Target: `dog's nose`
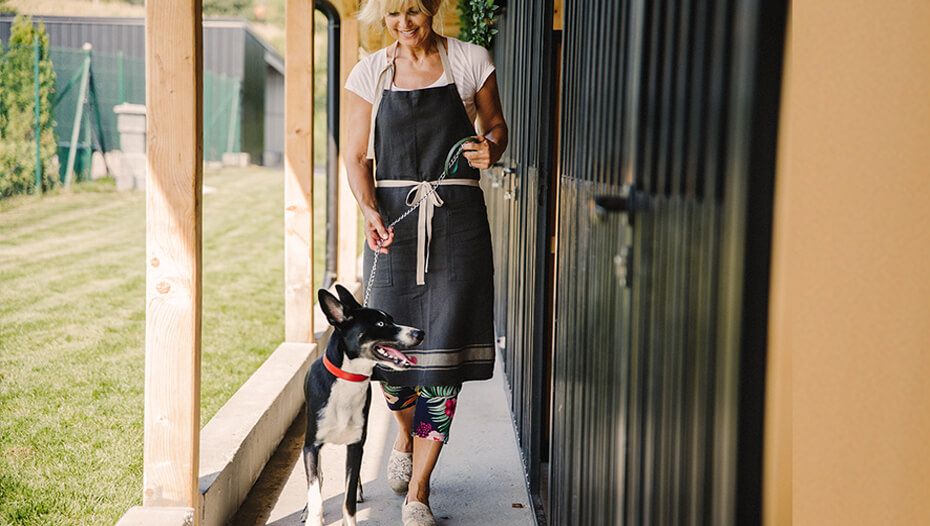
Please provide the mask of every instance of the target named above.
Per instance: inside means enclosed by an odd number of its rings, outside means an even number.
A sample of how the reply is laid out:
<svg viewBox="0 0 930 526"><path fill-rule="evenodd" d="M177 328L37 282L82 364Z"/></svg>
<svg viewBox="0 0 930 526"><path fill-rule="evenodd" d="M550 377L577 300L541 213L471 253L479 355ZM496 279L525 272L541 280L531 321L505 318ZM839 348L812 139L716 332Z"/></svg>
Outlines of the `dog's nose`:
<svg viewBox="0 0 930 526"><path fill-rule="evenodd" d="M425 336L425 332L422 330L417 329L413 331L413 336L416 340L417 342L421 342Z"/></svg>

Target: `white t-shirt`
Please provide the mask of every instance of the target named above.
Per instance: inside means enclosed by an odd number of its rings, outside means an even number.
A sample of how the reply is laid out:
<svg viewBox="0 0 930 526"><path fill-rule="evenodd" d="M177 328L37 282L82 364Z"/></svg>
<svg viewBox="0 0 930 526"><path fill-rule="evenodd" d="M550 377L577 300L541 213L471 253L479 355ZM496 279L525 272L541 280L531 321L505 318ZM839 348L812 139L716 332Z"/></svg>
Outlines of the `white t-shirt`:
<svg viewBox="0 0 930 526"><path fill-rule="evenodd" d="M464 105L470 121L474 123L478 115L474 100L475 95L495 69L489 53L485 48L450 37L445 37L448 43L447 52L457 90ZM380 74L387 66L388 57L385 48L377 51L359 61L348 77L345 88L358 95L370 103L374 103L377 93L377 84ZM441 75L437 81L428 87L440 87L451 83L446 75ZM391 90L398 91L409 91L395 86Z"/></svg>

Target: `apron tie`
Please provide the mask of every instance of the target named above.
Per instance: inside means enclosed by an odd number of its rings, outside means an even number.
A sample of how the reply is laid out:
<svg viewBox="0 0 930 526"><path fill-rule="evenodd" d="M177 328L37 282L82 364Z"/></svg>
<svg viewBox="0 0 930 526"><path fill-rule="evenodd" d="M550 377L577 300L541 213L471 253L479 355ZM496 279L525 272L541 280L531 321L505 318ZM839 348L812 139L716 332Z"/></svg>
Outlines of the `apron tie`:
<svg viewBox="0 0 930 526"><path fill-rule="evenodd" d="M376 187L412 187L407 195L406 202L407 206L414 207L426 196L425 200L420 204L418 212L417 243L417 262L416 281L417 285L425 285L425 275L428 271L429 248L432 237L432 222L436 208L444 206L444 202L436 191L431 192L435 181L387 180L377 180ZM440 185L479 186L479 181L474 179L443 179Z"/></svg>
<svg viewBox="0 0 930 526"><path fill-rule="evenodd" d="M429 248L432 237L432 221L436 207L442 207L444 202L439 196L437 192L431 192L432 186L429 181L425 181L413 187L408 193L406 201L407 206L414 207L418 202L423 201L418 212L417 272L416 277L418 286L425 284L425 274L428 270L429 254Z"/></svg>

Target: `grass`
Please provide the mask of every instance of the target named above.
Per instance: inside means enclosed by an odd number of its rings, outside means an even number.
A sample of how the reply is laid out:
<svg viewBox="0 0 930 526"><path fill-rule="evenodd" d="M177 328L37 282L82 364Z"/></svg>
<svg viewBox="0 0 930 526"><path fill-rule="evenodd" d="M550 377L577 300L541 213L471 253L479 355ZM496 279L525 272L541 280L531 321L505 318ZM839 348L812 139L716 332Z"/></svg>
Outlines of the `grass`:
<svg viewBox="0 0 930 526"><path fill-rule="evenodd" d="M145 297L145 198L142 192L117 192L111 182L81 184L73 191L3 202L0 216L0 524L39 525L112 524L131 506L141 504L142 470ZM255 167L205 173L205 185L218 191L205 194L203 202L202 383L201 424L205 424L283 339L283 173ZM323 277L323 184L316 184L315 282Z"/></svg>

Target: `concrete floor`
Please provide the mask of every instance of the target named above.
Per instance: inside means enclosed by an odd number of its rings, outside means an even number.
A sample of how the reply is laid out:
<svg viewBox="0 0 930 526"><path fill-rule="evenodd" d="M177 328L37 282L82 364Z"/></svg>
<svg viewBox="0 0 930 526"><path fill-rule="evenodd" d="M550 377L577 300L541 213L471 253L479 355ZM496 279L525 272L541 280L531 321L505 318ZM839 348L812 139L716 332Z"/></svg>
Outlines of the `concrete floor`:
<svg viewBox="0 0 930 526"><path fill-rule="evenodd" d="M523 473L503 382L503 373L498 364L493 380L466 383L460 395L450 441L444 448L432 478L431 506L440 526L473 525L530 526L534 524L533 511L526 492ZM304 422L302 415L293 425L231 524L246 526L272 525L277 526L299 526L306 497L306 484L301 455ZM374 392L361 475L366 501L359 504L358 524L369 526L400 525L402 497L389 490L385 477L387 459L397 432L397 425L384 403L378 386L373 386ZM326 445L321 452L323 478L324 520L327 525L341 525L344 478L345 447Z"/></svg>

